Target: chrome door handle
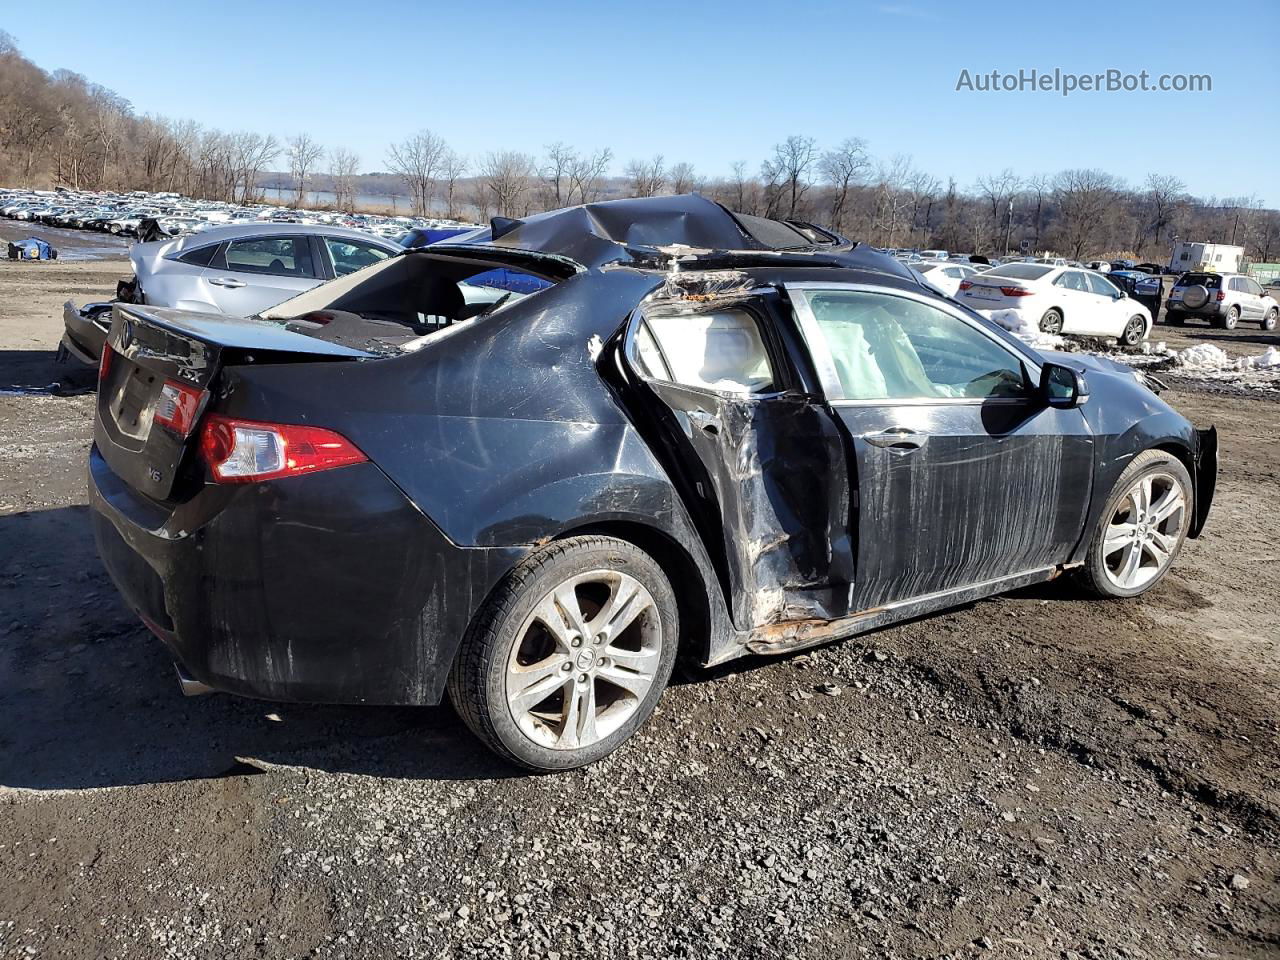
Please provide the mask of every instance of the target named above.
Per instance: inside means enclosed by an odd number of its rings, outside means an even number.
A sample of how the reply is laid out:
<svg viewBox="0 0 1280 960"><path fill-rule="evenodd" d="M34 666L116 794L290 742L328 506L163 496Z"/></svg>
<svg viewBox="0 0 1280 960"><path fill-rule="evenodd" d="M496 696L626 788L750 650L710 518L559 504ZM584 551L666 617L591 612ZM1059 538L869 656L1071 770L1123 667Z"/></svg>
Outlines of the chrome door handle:
<svg viewBox="0 0 1280 960"><path fill-rule="evenodd" d="M211 284L231 288L237 288L244 287L245 283L236 279L226 278L210 278L208 282Z"/></svg>
<svg viewBox="0 0 1280 960"><path fill-rule="evenodd" d="M699 408L687 413L689 421L707 433L714 436L719 434L722 426L721 419L703 409Z"/></svg>
<svg viewBox="0 0 1280 960"><path fill-rule="evenodd" d="M869 444L877 447L884 448L896 453L909 453L921 448L927 440L927 436L905 427L895 427L879 432L863 434L861 438Z"/></svg>

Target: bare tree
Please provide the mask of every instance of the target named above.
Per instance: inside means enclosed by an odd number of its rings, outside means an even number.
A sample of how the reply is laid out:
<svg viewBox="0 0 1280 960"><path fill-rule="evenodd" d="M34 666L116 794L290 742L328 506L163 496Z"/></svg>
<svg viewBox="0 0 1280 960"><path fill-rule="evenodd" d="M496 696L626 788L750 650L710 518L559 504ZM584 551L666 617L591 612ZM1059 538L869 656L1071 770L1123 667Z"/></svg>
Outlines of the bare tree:
<svg viewBox="0 0 1280 960"><path fill-rule="evenodd" d="M729 181L730 194L732 199L732 206L735 211L751 215L756 214L758 208L757 203L758 185L754 179L746 174L747 165L745 161L737 161L732 164L732 175Z"/></svg>
<svg viewBox="0 0 1280 960"><path fill-rule="evenodd" d="M317 164L324 154L323 148L304 132L288 140L286 151L290 169L290 173L294 183L295 195L294 206L299 207L303 204L308 184Z"/></svg>
<svg viewBox="0 0 1280 960"><path fill-rule="evenodd" d="M108 166L121 141L131 109L128 101L106 88L95 85L90 88L92 108L92 128L101 150L101 172L98 183L105 185L107 181Z"/></svg>
<svg viewBox="0 0 1280 960"><path fill-rule="evenodd" d="M912 171L906 181L906 189L911 201L911 217L909 231L914 234L918 228L922 234L922 243L928 244L932 236L933 203L941 187L941 183L935 177L922 171Z"/></svg>
<svg viewBox="0 0 1280 960"><path fill-rule="evenodd" d="M1052 192L1052 180L1047 174L1035 174L1026 180L1025 191L1029 198L1034 198L1034 214L1032 224L1034 232L1032 249L1037 251L1041 250L1041 237L1044 224L1044 212L1045 202Z"/></svg>
<svg viewBox="0 0 1280 960"><path fill-rule="evenodd" d="M907 212L911 207L911 197L905 186L912 174L911 157L899 154L893 157L879 168L875 188L875 216L873 222L873 229L881 243L890 247L897 246L907 220Z"/></svg>
<svg viewBox="0 0 1280 960"><path fill-rule="evenodd" d="M788 218L795 218L801 211L805 195L811 187L811 174L819 156L814 138L794 135L773 147L773 156L764 163L762 174L768 189L773 195L768 207L776 215L784 211Z"/></svg>
<svg viewBox="0 0 1280 960"><path fill-rule="evenodd" d="M414 213L420 216L427 216L434 200L438 181L449 148L443 138L424 128L403 142L390 146L388 154L388 164L392 171L399 175L410 191Z"/></svg>
<svg viewBox="0 0 1280 960"><path fill-rule="evenodd" d="M545 186L547 200L545 206L558 208L568 204L567 195L571 188L570 171L579 160L578 152L562 142L558 141L546 147L546 158L538 173Z"/></svg>
<svg viewBox="0 0 1280 960"><path fill-rule="evenodd" d="M232 161L231 178L232 188L232 199L241 202L248 202L257 196L257 184L259 176L265 168L279 156L280 146L274 135L264 135L251 132L241 132L232 135L230 150Z"/></svg>
<svg viewBox="0 0 1280 960"><path fill-rule="evenodd" d="M1010 207L1013 199L1019 191L1021 180L1011 169L1006 168L998 173L979 177L977 181L977 193L986 200L985 211L988 218L985 240L988 242L976 245L981 249L999 249L1003 254L1003 237L1011 228L1012 213ZM1005 223L1005 230L1001 230L1001 223Z"/></svg>
<svg viewBox="0 0 1280 960"><path fill-rule="evenodd" d="M1099 239L1106 212L1116 195L1117 181L1113 176L1097 169L1073 169L1063 171L1056 176L1054 182L1054 197L1060 213L1059 233L1061 240L1074 259L1080 259L1087 249L1093 248Z"/></svg>
<svg viewBox="0 0 1280 960"><path fill-rule="evenodd" d="M353 151L340 147L331 151L329 158L329 171L335 197L335 205L338 209L350 212L355 208L355 179L359 170L359 158Z"/></svg>
<svg viewBox="0 0 1280 960"><path fill-rule="evenodd" d="M481 164L480 172L487 184L494 208L498 216L517 218L527 215L530 207L530 194L536 166L530 155L514 151L490 152Z"/></svg>
<svg viewBox="0 0 1280 960"><path fill-rule="evenodd" d="M576 194L578 203L591 203L599 198L599 185L613 157L612 149L603 148L589 155L578 155L570 165L568 171L570 187L566 201L572 205Z"/></svg>
<svg viewBox="0 0 1280 960"><path fill-rule="evenodd" d="M698 182L693 165L688 162L680 162L672 166L670 172L670 186L673 194L684 194L694 192L698 187Z"/></svg>
<svg viewBox="0 0 1280 960"><path fill-rule="evenodd" d="M1186 187L1185 183L1174 175L1148 174L1145 183L1146 198L1150 206L1151 213L1149 226L1152 232L1155 245L1159 246L1162 233L1171 226L1179 209L1183 204Z"/></svg>
<svg viewBox="0 0 1280 960"><path fill-rule="evenodd" d="M825 152L820 159L819 168L822 176L832 189L832 200L830 218L831 225L839 232L847 227L849 193L854 186L863 182L870 167L866 142L863 138L851 137L841 142L835 149Z"/></svg>
<svg viewBox="0 0 1280 960"><path fill-rule="evenodd" d="M633 160L628 163L625 173L627 179L630 195L636 197L649 197L661 193L666 183L666 175L663 155L658 154L648 161Z"/></svg>
<svg viewBox="0 0 1280 960"><path fill-rule="evenodd" d="M465 174L469 164L465 157L449 148L444 157L442 167L442 172L445 188L446 216L450 219L459 219L461 206L458 185L459 181Z"/></svg>

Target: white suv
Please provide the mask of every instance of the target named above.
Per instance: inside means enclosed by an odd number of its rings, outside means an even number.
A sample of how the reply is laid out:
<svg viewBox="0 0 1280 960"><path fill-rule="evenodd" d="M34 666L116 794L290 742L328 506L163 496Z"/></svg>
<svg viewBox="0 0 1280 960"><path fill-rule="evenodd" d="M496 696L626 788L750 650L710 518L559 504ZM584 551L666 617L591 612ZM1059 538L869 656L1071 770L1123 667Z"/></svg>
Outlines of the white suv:
<svg viewBox="0 0 1280 960"><path fill-rule="evenodd" d="M1182 324L1189 316L1208 319L1217 326L1227 329L1234 329L1240 320L1257 321L1264 330L1275 330L1280 312L1280 306L1276 299L1266 294L1258 282L1251 277L1239 274L1186 273L1176 281L1165 304L1167 323Z"/></svg>

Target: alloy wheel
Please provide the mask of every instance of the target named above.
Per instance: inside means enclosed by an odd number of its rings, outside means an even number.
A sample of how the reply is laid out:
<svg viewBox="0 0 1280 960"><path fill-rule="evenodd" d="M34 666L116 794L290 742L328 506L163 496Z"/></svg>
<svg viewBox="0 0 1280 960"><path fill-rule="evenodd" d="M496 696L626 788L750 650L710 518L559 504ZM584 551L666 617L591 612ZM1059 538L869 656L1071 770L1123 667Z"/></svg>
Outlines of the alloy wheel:
<svg viewBox="0 0 1280 960"><path fill-rule="evenodd" d="M1047 334L1056 335L1060 333L1063 325L1063 319L1061 313L1055 309L1051 309L1044 314L1041 320L1040 327L1041 331Z"/></svg>
<svg viewBox="0 0 1280 960"><path fill-rule="evenodd" d="M1187 502L1182 486L1171 474L1152 473L1138 478L1120 500L1108 523L1102 545L1103 565L1111 584L1124 590L1138 589L1155 579L1167 568L1181 540L1187 521Z"/></svg>
<svg viewBox="0 0 1280 960"><path fill-rule="evenodd" d="M1135 346L1141 341L1142 335L1145 325L1143 318L1140 316L1135 316L1130 319L1122 336L1122 342L1128 346Z"/></svg>
<svg viewBox="0 0 1280 960"><path fill-rule="evenodd" d="M505 679L505 694L512 718L528 738L545 747L568 750L588 746L610 735L629 719L646 699L658 671L664 641L659 613L651 593L633 576L614 570L595 570L567 579L543 597L523 624L510 654Z"/></svg>

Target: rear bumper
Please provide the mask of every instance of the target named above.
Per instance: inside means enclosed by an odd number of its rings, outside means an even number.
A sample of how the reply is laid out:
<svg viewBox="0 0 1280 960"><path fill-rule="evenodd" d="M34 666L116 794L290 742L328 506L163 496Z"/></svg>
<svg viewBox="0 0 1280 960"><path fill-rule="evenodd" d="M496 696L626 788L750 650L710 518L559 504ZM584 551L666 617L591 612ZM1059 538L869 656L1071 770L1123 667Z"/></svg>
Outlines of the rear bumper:
<svg viewBox="0 0 1280 960"><path fill-rule="evenodd" d="M85 364L96 366L99 362L109 327L111 315L109 311L105 312L105 325L90 319L93 314L92 308L102 306L98 304L87 304L82 308L78 308L69 300L64 306L64 334L61 342L67 347L69 353Z"/></svg>
<svg viewBox="0 0 1280 960"><path fill-rule="evenodd" d="M1200 308L1192 309L1185 307L1181 302L1165 300L1165 308L1167 313L1176 313L1188 316L1206 318L1217 318L1224 313L1224 305L1215 301L1211 301Z"/></svg>
<svg viewBox="0 0 1280 960"><path fill-rule="evenodd" d="M103 563L129 606L166 643L188 677L218 690L258 698L336 703L438 704L456 649L470 620L495 583L525 551L521 548L461 548L449 542L373 464L365 463L276 482L238 487L209 486L173 511L140 496L115 475L95 447L90 453L89 492L94 534Z"/></svg>

